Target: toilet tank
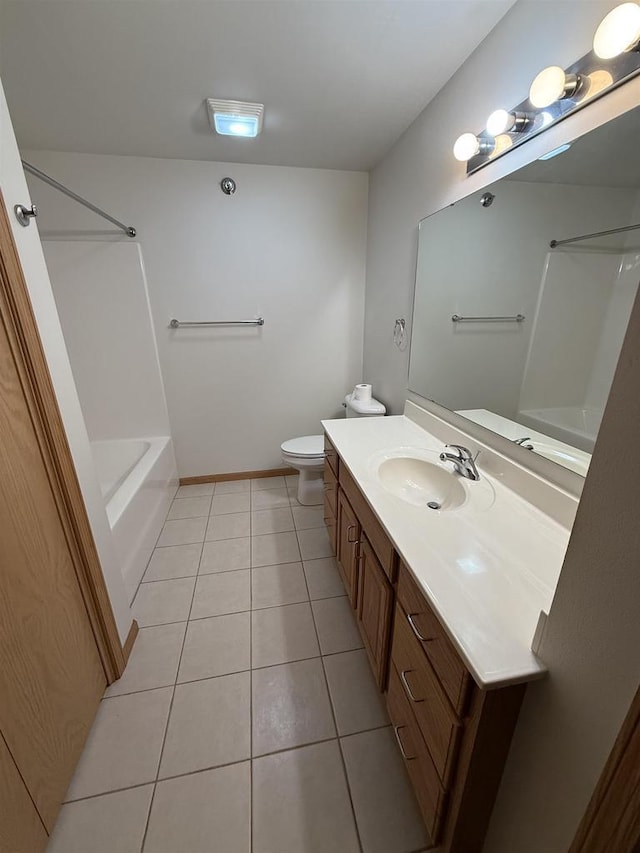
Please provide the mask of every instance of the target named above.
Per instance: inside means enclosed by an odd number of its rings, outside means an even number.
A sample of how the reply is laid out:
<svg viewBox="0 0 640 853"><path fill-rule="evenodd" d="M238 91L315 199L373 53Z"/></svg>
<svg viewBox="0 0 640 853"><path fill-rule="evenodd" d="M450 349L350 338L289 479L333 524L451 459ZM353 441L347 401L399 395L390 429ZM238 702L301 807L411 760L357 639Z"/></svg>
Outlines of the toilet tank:
<svg viewBox="0 0 640 853"><path fill-rule="evenodd" d="M380 402L373 398L366 401L361 401L354 399L352 394L348 394L345 398L346 417L362 417L383 416L386 412L386 407Z"/></svg>

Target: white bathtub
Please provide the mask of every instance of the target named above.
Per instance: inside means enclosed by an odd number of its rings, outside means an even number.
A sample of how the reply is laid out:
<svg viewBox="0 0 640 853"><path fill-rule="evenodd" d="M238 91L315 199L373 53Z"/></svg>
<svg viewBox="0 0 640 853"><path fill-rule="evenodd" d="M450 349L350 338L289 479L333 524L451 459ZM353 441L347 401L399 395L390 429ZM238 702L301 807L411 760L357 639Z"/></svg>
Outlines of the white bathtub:
<svg viewBox="0 0 640 853"><path fill-rule="evenodd" d="M572 406L527 410L519 411L518 420L524 424L590 453L592 452L603 415L603 411L593 408L583 408Z"/></svg>
<svg viewBox="0 0 640 853"><path fill-rule="evenodd" d="M95 441L91 443L92 451L109 521L127 592L131 602L139 584L178 485L177 471L171 437L163 436L136 439Z"/></svg>

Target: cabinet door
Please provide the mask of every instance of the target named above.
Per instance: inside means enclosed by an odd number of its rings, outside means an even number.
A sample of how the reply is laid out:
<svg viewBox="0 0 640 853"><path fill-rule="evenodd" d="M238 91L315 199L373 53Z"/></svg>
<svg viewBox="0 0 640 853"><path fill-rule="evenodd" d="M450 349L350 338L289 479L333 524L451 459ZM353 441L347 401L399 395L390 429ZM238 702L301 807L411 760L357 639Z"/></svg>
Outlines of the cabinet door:
<svg viewBox="0 0 640 853"><path fill-rule="evenodd" d="M382 691L386 684L393 598L393 590L368 541L363 534L360 549L358 607L358 619L361 633L379 686Z"/></svg>
<svg viewBox="0 0 640 853"><path fill-rule="evenodd" d="M355 610L357 605L358 589L358 560L361 530L360 524L343 492L339 490L338 499L338 539L337 562L352 606Z"/></svg>

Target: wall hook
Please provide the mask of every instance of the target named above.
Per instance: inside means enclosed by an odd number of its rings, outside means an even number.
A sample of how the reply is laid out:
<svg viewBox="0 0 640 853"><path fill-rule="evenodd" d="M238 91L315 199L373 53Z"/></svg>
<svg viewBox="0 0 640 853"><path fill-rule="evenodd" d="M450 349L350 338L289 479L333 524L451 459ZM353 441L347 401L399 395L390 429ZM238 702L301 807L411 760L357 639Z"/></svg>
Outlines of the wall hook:
<svg viewBox="0 0 640 853"><path fill-rule="evenodd" d="M37 207L33 204L29 207L19 204L14 205L14 212L17 220L23 227L27 227L30 225L31 219L37 217L38 213Z"/></svg>

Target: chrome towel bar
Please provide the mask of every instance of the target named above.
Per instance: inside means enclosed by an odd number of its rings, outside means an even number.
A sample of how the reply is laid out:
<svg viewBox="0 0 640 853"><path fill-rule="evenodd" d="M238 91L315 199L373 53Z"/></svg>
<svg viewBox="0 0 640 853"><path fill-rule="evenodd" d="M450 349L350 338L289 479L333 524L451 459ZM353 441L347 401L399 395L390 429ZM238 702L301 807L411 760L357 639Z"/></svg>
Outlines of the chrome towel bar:
<svg viewBox="0 0 640 853"><path fill-rule="evenodd" d="M227 326L264 326L264 318L260 317L252 320L222 321L180 321L174 318L169 321L169 328L175 329L183 327L204 327Z"/></svg>
<svg viewBox="0 0 640 853"><path fill-rule="evenodd" d="M510 316L461 316L455 313L451 318L452 322L456 323L467 322L513 322L522 323L525 319L525 315L521 314Z"/></svg>

